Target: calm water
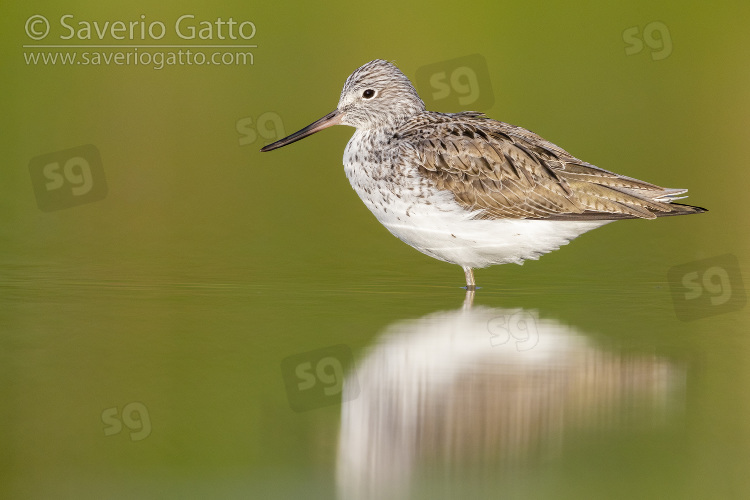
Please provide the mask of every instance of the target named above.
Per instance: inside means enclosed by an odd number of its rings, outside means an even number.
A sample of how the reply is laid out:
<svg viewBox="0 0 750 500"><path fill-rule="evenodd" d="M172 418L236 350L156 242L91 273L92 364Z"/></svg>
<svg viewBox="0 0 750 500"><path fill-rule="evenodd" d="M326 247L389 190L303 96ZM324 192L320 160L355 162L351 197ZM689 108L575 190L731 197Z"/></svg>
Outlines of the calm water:
<svg viewBox="0 0 750 500"><path fill-rule="evenodd" d="M687 323L677 320L666 281L623 280L616 288L604 278L570 284L551 277L548 285L489 285L477 292L472 308L465 306L460 269L435 264L436 271L451 271L452 284L418 284L413 276L401 282L374 272L360 282L314 281L317 275L281 280L211 279L210 275L167 267L138 276L133 272L101 280L95 267L20 266L4 274L2 294L3 496L7 498L352 498L671 498L740 497L746 486L743 474L747 458L746 379L747 337L736 312ZM510 274L518 281L542 262L481 272L485 282Z"/></svg>

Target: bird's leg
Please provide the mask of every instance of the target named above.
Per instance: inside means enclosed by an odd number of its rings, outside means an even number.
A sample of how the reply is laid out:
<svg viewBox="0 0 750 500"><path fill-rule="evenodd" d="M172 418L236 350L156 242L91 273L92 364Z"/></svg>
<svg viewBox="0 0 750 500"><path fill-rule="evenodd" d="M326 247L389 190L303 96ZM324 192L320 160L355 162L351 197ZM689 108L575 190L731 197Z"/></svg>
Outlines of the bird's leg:
<svg viewBox="0 0 750 500"><path fill-rule="evenodd" d="M472 291L476 290L476 286L472 268L465 266L463 268L465 273L466 281L466 291Z"/></svg>

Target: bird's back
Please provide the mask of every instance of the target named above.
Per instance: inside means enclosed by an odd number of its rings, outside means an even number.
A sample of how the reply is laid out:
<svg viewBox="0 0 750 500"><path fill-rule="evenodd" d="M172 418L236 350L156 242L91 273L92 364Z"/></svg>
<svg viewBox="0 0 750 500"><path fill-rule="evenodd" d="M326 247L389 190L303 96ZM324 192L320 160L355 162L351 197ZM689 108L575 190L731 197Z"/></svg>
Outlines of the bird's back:
<svg viewBox="0 0 750 500"><path fill-rule="evenodd" d="M469 112L451 114L424 112L411 118L396 130L393 137L397 144L401 161L416 165L420 174L438 189L449 191L460 205L471 211L479 211L478 217L488 219L611 220L629 218L653 218L669 215L679 215L704 212L703 208L671 203L687 190L665 188L643 181L613 173L580 160L561 148L526 129L490 119L479 113Z"/></svg>

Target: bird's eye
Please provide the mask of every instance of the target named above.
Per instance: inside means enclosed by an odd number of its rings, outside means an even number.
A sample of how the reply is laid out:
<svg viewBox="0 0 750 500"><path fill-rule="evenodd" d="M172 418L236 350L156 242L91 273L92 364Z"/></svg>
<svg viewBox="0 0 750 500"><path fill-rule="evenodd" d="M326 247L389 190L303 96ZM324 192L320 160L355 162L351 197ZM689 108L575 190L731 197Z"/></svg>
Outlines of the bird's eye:
<svg viewBox="0 0 750 500"><path fill-rule="evenodd" d="M363 98L368 99L370 99L374 97L375 95L375 91L372 89L367 89L362 93Z"/></svg>

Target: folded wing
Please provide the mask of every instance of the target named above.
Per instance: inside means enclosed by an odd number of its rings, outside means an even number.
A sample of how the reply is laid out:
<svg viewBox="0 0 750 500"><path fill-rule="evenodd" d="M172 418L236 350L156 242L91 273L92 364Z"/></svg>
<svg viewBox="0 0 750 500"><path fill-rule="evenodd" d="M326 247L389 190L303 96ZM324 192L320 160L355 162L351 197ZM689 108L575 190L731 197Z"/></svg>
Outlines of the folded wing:
<svg viewBox="0 0 750 500"><path fill-rule="evenodd" d="M450 115L434 113L408 124L396 134L396 139L401 139L400 159L418 165L420 173L438 188L452 192L457 202L469 210L477 211L477 219L527 219L576 220L641 218L652 219L660 216L699 213L706 209L671 203L687 190L666 188L604 170L580 160L530 131L486 118L482 114L468 112Z"/></svg>

